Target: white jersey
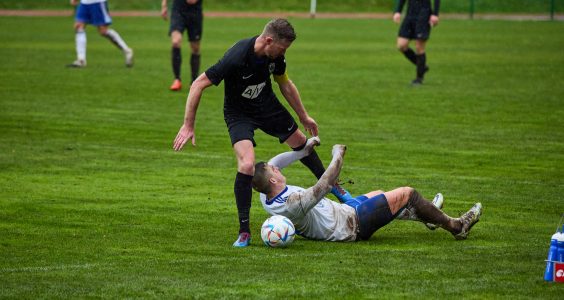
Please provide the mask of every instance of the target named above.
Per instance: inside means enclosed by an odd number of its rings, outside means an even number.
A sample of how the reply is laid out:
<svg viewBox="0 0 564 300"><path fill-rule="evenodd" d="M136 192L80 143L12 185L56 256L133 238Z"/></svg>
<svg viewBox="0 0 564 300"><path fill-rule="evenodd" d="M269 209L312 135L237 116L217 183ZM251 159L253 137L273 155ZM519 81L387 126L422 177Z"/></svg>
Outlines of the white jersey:
<svg viewBox="0 0 564 300"><path fill-rule="evenodd" d="M348 205L338 203L327 198L322 198L313 208L306 212L299 201L291 202L287 202L288 197L293 193L306 191L304 188L288 185L281 193L272 199L268 199L265 194L260 193L260 199L265 210L272 215L282 215L288 217L294 224L298 234L311 239L334 241L355 241L357 236L358 226L358 222L355 209Z"/></svg>
<svg viewBox="0 0 564 300"><path fill-rule="evenodd" d="M106 2L106 0L80 0L80 3L83 4L91 4L103 2Z"/></svg>

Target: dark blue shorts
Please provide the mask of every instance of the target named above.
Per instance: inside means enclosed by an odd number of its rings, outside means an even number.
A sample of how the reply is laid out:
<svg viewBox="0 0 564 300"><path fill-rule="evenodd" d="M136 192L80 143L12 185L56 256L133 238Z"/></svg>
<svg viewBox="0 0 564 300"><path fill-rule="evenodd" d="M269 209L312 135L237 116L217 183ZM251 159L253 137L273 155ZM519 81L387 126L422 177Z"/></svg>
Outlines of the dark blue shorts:
<svg viewBox="0 0 564 300"><path fill-rule="evenodd" d="M384 194L380 194L369 199L363 195L357 197L344 203L354 208L355 208L359 223L359 231L357 239L362 240L367 240L380 228L391 222L395 217L391 212L386 198Z"/></svg>
<svg viewBox="0 0 564 300"><path fill-rule="evenodd" d="M89 24L96 26L108 25L112 23L112 20L109 14L109 11L107 6L107 2L99 2L101 3L87 4L80 4L76 11L75 21L80 23Z"/></svg>

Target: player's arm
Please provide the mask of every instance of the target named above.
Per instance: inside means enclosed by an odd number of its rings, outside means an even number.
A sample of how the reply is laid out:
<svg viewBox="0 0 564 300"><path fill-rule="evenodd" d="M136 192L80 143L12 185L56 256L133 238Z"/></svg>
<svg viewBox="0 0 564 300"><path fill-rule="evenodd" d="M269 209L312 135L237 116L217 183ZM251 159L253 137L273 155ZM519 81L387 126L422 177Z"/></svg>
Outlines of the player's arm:
<svg viewBox="0 0 564 300"><path fill-rule="evenodd" d="M279 154L271 159L267 164L277 167L278 169L282 169L286 167L292 163L305 157L309 155L315 146L319 145L320 141L319 137L313 137L307 140L306 145L302 150L296 151L290 151Z"/></svg>
<svg viewBox="0 0 564 300"><path fill-rule="evenodd" d="M167 20L168 16L168 7L167 0L162 0L161 5L161 17L165 20Z"/></svg>
<svg viewBox="0 0 564 300"><path fill-rule="evenodd" d="M429 21L430 25L433 27L437 25L438 25L439 21L440 0L435 0L434 3L434 7L431 15Z"/></svg>
<svg viewBox="0 0 564 300"><path fill-rule="evenodd" d="M401 12L405 4L405 0L398 0L394 12L393 16L393 20L394 22L399 24L401 20Z"/></svg>
<svg viewBox="0 0 564 300"><path fill-rule="evenodd" d="M302 192L292 194L288 197L287 204L295 210L302 214L306 214L311 209L327 194L331 191L333 185L337 180L341 170L346 149L346 145L334 145L332 152L332 160L325 172L315 185Z"/></svg>
<svg viewBox="0 0 564 300"><path fill-rule="evenodd" d="M75 6L78 4L78 0L70 0L70 5Z"/></svg>
<svg viewBox="0 0 564 300"><path fill-rule="evenodd" d="M317 124L314 119L309 116L301 100L300 95L297 88L294 84L288 77L286 73L280 75L273 75L274 80L278 83L281 92L284 97L298 116L301 122L304 126L307 132L309 132L313 136L318 136L318 128Z"/></svg>
<svg viewBox="0 0 564 300"><path fill-rule="evenodd" d="M212 85L212 83L204 71L193 83L192 82L186 104L184 122L177 135L174 141L173 148L177 151L181 150L189 139L195 147L195 140L194 127L196 114L201 98L204 89Z"/></svg>

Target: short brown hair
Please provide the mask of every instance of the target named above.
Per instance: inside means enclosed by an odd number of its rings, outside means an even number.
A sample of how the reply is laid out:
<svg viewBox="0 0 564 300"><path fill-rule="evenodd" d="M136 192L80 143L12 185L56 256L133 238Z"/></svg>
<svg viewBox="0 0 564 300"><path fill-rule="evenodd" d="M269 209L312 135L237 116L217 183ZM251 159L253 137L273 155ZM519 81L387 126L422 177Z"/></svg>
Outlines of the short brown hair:
<svg viewBox="0 0 564 300"><path fill-rule="evenodd" d="M271 190L270 184L269 180L270 174L269 170L267 168L268 164L264 162L258 162L255 166L255 173L252 180L252 187L257 191L264 194L268 194Z"/></svg>
<svg viewBox="0 0 564 300"><path fill-rule="evenodd" d="M267 23L263 31L263 34L271 36L276 41L284 40L289 42L293 42L296 38L296 35L293 26L286 19L278 18L279 19L274 19Z"/></svg>

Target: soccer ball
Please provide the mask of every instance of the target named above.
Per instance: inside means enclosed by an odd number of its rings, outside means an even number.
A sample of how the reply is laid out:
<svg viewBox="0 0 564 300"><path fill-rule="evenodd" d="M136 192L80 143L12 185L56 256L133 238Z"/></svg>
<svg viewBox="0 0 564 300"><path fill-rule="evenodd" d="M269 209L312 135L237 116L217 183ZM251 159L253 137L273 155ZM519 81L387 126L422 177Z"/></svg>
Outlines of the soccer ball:
<svg viewBox="0 0 564 300"><path fill-rule="evenodd" d="M261 237L263 241L267 246L274 247L285 247L289 245L293 242L295 233L295 228L293 224L289 219L285 217L280 215L276 215L269 218L263 223L261 230Z"/></svg>

